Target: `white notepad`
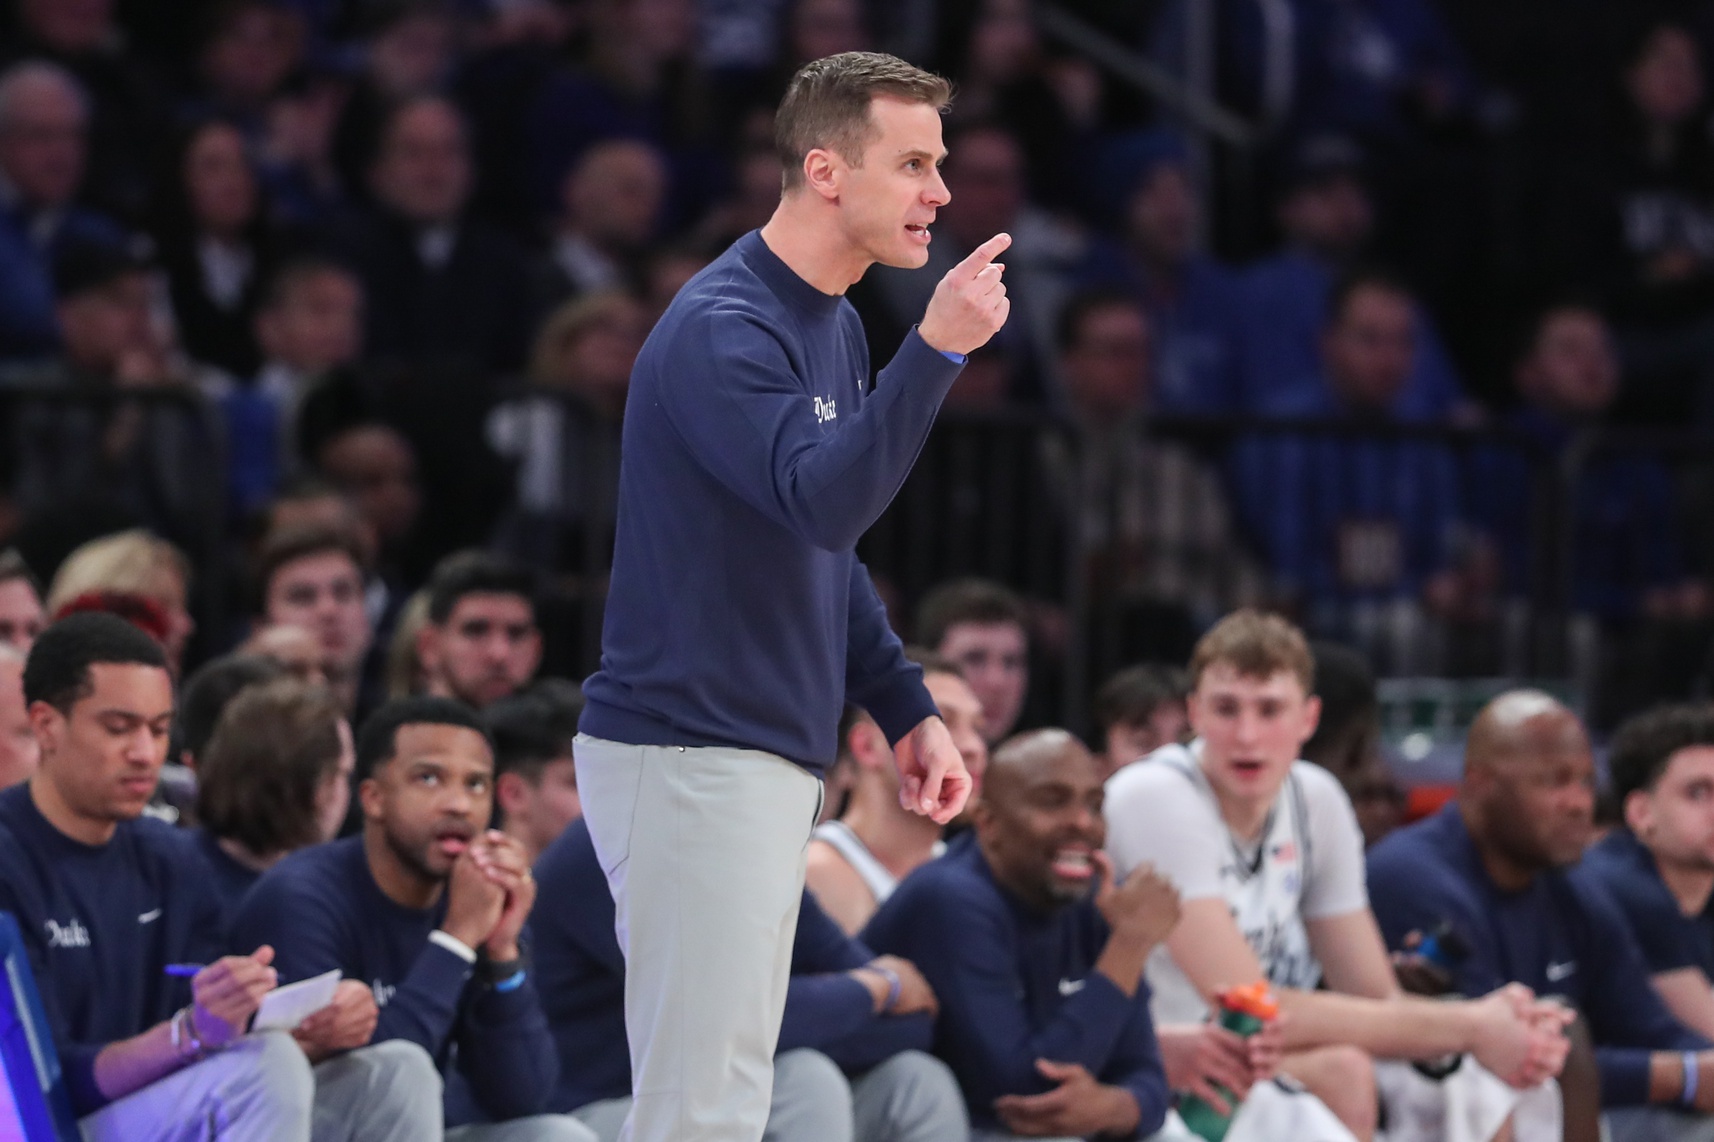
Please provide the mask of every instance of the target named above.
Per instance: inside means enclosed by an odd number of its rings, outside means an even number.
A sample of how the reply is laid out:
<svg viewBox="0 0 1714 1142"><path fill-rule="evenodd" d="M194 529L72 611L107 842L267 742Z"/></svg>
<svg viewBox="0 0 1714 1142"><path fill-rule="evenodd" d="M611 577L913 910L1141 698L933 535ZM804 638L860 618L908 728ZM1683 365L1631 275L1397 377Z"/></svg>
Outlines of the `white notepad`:
<svg viewBox="0 0 1714 1142"><path fill-rule="evenodd" d="M329 1005L342 978L342 972L338 969L275 989L265 995L250 1028L255 1031L295 1029L304 1019Z"/></svg>

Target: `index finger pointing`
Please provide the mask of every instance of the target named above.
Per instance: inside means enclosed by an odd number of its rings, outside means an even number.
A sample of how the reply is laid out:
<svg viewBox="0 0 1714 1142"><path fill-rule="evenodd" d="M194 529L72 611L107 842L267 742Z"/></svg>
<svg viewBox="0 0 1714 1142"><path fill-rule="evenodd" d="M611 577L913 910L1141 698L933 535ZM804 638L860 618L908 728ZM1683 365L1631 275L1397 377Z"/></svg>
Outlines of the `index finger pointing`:
<svg viewBox="0 0 1714 1142"><path fill-rule="evenodd" d="M1012 241L1010 234L1002 232L994 236L978 247L959 265L969 276L973 276L1009 247Z"/></svg>

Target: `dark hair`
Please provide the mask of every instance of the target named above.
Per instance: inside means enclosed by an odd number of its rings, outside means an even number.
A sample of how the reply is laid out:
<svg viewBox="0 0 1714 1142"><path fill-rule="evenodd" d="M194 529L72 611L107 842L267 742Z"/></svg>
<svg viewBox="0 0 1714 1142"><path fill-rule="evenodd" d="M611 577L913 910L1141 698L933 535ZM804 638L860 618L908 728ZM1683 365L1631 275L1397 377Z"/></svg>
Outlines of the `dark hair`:
<svg viewBox="0 0 1714 1142"><path fill-rule="evenodd" d="M570 756L584 702L582 691L576 684L560 679L544 679L527 691L501 699L485 709L482 716L494 745L496 774L516 772L533 782L538 781L545 763Z"/></svg>
<svg viewBox="0 0 1714 1142"><path fill-rule="evenodd" d="M1082 291L1072 296L1060 309L1055 325L1055 345L1060 353L1071 351L1081 339L1085 322L1094 314L1108 309L1121 308L1140 314L1145 312L1134 295L1115 289L1102 288Z"/></svg>
<svg viewBox="0 0 1714 1142"><path fill-rule="evenodd" d="M966 578L945 583L931 590L920 603L915 616L915 635L918 642L926 646L938 648L950 628L962 623L987 624L1013 623L1027 630L1027 613L1021 598L1009 589L989 580Z"/></svg>
<svg viewBox="0 0 1714 1142"><path fill-rule="evenodd" d="M192 758L200 761L224 710L243 691L258 684L271 681L288 673L284 667L272 659L253 655L229 654L211 660L194 672L184 684L180 697L176 719L177 752L189 752Z"/></svg>
<svg viewBox="0 0 1714 1142"><path fill-rule="evenodd" d="M1684 749L1699 746L1714 746L1714 707L1706 704L1677 704L1656 707L1630 718L1617 729L1611 742L1608 765L1613 795L1619 807L1632 792L1651 789L1665 771L1673 755Z"/></svg>
<svg viewBox="0 0 1714 1142"><path fill-rule="evenodd" d="M420 724L453 726L471 729L481 735L492 752L493 741L481 717L469 707L453 699L430 696L414 696L387 701L365 720L356 741L356 774L359 780L370 778L379 766L394 757L397 731L403 726Z"/></svg>
<svg viewBox="0 0 1714 1142"><path fill-rule="evenodd" d="M0 583L18 580L25 582L40 600L42 593L40 582L35 576L21 553L15 548L0 549Z"/></svg>
<svg viewBox="0 0 1714 1142"><path fill-rule="evenodd" d="M283 676L243 690L227 705L198 761L198 818L212 835L237 841L253 854L264 855L294 850L320 842L316 799L323 781L337 772L341 746L338 727L343 715L339 703L326 688Z"/></svg>
<svg viewBox="0 0 1714 1142"><path fill-rule="evenodd" d="M42 700L67 715L75 703L90 695L94 687L89 668L97 664L143 665L167 670L167 658L161 644L128 622L111 614L84 611L50 624L35 641L26 662L22 680L26 705Z"/></svg>
<svg viewBox="0 0 1714 1142"><path fill-rule="evenodd" d="M1342 774L1363 758L1352 756L1354 750L1379 728L1379 702L1374 676L1365 657L1355 649L1339 643L1316 641L1310 645L1314 670L1313 692L1321 701L1321 713L1315 732L1303 747L1302 754L1305 759Z"/></svg>
<svg viewBox="0 0 1714 1142"><path fill-rule="evenodd" d="M813 148L831 149L854 165L860 165L865 147L875 135L870 102L878 96L931 105L942 112L950 103L952 91L949 81L888 54L872 52L845 52L807 63L793 76L775 117L776 148L784 169L784 184L787 190L802 184L804 160Z"/></svg>
<svg viewBox="0 0 1714 1142"><path fill-rule="evenodd" d="M1095 717L1098 730L1103 733L1117 725L1139 725L1147 722L1156 709L1167 703L1184 703L1189 690L1189 682L1184 670L1167 664L1147 663L1122 669L1109 678L1098 691L1095 700Z"/></svg>
<svg viewBox="0 0 1714 1142"><path fill-rule="evenodd" d="M534 610L536 585L533 574L522 567L483 551L468 549L450 554L436 566L427 585L429 595L428 614L430 622L437 625L445 623L461 599L470 594L501 594L521 596Z"/></svg>
<svg viewBox="0 0 1714 1142"><path fill-rule="evenodd" d="M1331 328L1338 325L1346 316L1346 311L1356 294L1367 289L1382 291L1413 300L1415 296L1408 284L1399 276L1383 268L1366 266L1353 269L1338 280L1329 296L1326 312L1326 327Z"/></svg>
<svg viewBox="0 0 1714 1142"><path fill-rule="evenodd" d="M265 612L272 578L287 564L312 556L330 552L342 553L349 557L361 577L366 577L365 552L356 534L351 529L318 525L304 525L277 530L265 537L257 557L254 578L253 613L259 615Z"/></svg>

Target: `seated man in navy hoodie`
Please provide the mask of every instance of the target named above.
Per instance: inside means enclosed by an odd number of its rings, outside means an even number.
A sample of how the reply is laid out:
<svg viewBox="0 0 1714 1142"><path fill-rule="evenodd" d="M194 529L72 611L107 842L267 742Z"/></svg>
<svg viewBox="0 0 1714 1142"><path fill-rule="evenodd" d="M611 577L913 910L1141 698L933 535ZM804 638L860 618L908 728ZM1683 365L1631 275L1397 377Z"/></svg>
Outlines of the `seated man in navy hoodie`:
<svg viewBox="0 0 1714 1142"><path fill-rule="evenodd" d="M1594 765L1588 737L1575 715L1544 692L1522 690L1503 693L1484 708L1470 728L1459 799L1433 817L1392 834L1369 851L1368 878L1373 909L1389 946L1399 951L1447 924L1469 951L1449 968L1456 991L1472 996L1515 981L1543 996L1560 997L1581 1015L1592 1039L1599 1081L1577 1081L1575 1052L1561 1081L1568 1136L1593 1136L1591 1096L1598 1088L1600 1105L1609 1111L1614 1140L1705 1137L1713 1122L1666 1108L1702 1115L1714 1110L1714 1044L1674 1020L1647 983L1647 969L1621 914L1588 871L1577 866L1592 832ZM1612 1114L1614 1108L1646 1108L1651 1110Z"/></svg>
<svg viewBox="0 0 1714 1142"><path fill-rule="evenodd" d="M1714 893L1714 709L1703 703L1657 707L1629 720L1614 734L1607 759L1612 794L1623 812L1623 822L1586 854L1583 869L1602 884L1624 915L1641 952L1656 993L1680 1023L1714 1040L1714 912L1709 905Z"/></svg>
<svg viewBox="0 0 1714 1142"><path fill-rule="evenodd" d="M765 1142L962 1142L969 1129L958 1087L943 1063L923 1053L930 1044L936 999L919 972L907 960L875 954L843 933L806 890L800 905ZM545 852L536 867L541 889L556 906L534 919L534 957L561 1066L553 1107L573 1113L605 1142L614 1142L630 1106L631 1078L624 1017L625 962L615 935L615 908L586 823L574 822Z"/></svg>
<svg viewBox="0 0 1714 1142"><path fill-rule="evenodd" d="M390 701L365 722L356 745L363 827L361 834L294 853L274 866L247 894L232 923L233 942L271 942L282 980L297 981L334 969L368 983L380 1008L374 1041L406 1040L427 1049L449 1081L446 1137L469 1142L592 1142L588 1131L568 1117L540 1114L556 1080L553 1045L519 942L535 896L535 884L516 841L486 827L492 811L493 752L483 724L473 711L450 699L421 697Z"/></svg>
<svg viewBox="0 0 1714 1142"><path fill-rule="evenodd" d="M869 945L919 963L941 1002L935 1048L959 1079L979 1139L1027 1136L1138 1138L1160 1130L1171 1102L1143 982L1144 962L1177 922L1180 905L1167 881L1141 868L1116 888L1108 875L1098 893L1091 894L1098 872L1112 869L1099 850L1104 840L1099 769L1088 751L1064 730L1048 729L1016 737L995 753L975 816L974 839L962 838L943 856L907 877L863 932Z"/></svg>
<svg viewBox="0 0 1714 1142"><path fill-rule="evenodd" d="M181 1139L194 1124L219 1124L198 1138L308 1142L417 1142L437 1128L438 1114L424 1115L417 1092L433 1071L422 1051L373 1048L337 1055L367 1039L360 1011L348 1020L339 1003L298 1028L298 1043L281 1033L243 1034L277 976L270 947L221 958L220 912L199 856L184 836L143 814L164 761L173 706L172 685L161 646L125 620L88 612L55 623L35 643L23 678L32 726L42 747L41 766L29 782L0 793L0 908L16 916L27 944L83 1135L90 1140ZM187 981L164 972L173 963L206 964Z"/></svg>

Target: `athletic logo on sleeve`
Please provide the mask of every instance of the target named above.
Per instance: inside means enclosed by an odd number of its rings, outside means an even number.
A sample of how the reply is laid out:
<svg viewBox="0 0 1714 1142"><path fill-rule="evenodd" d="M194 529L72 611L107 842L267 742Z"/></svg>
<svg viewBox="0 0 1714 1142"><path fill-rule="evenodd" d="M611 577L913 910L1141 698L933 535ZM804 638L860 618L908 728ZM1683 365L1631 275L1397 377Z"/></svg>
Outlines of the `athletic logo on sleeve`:
<svg viewBox="0 0 1714 1142"><path fill-rule="evenodd" d="M818 423L824 424L837 418L836 402L834 398L814 397L814 408Z"/></svg>
<svg viewBox="0 0 1714 1142"><path fill-rule="evenodd" d="M159 918L163 913L163 909L158 907L147 912L140 914L138 918L139 924L147 924L152 922Z"/></svg>

